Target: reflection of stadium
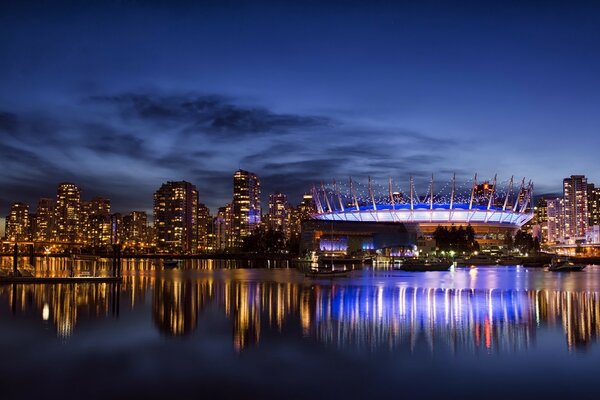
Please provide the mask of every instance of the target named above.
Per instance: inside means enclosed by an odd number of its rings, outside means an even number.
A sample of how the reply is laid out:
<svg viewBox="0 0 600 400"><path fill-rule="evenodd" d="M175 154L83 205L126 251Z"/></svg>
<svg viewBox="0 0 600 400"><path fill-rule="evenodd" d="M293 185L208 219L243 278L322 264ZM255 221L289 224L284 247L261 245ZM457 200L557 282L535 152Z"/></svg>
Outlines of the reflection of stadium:
<svg viewBox="0 0 600 400"><path fill-rule="evenodd" d="M213 278L175 281L161 278L127 277L121 288L121 304L126 309L147 308L144 299L152 291L152 313L156 328L169 336L197 334L198 322L203 314L212 314L217 309L231 320L233 347L240 350L287 330L288 335L299 326L303 335L325 344L366 349L387 348L413 348L420 343L426 344L433 351L440 349L455 351L512 351L528 347L535 341L537 326L562 326L569 349L588 345L600 335L600 299L597 292L583 291L416 288L400 285L306 285L301 282L278 280L258 281L242 279L213 280ZM46 320L54 326L60 337L76 334L76 323L81 317L101 320L110 316L120 304L111 291L118 287L106 284L44 285L0 286L0 306L9 304L14 312Z"/></svg>
<svg viewBox="0 0 600 400"><path fill-rule="evenodd" d="M532 199L533 193L533 183L526 184L524 179L518 184L514 183L513 178L505 182L499 182L496 177L491 181L478 182L476 174L473 180L459 185L454 177L434 191L434 179L430 180L426 195L418 196L411 177L407 191L395 186L390 178L386 187L377 186L369 179L366 186L350 179L347 184L335 183L313 188L313 197L317 211L312 218L318 222L306 223L303 227L303 249L308 250L342 250L346 246L347 252L381 248L371 228L363 229L364 223L379 224L384 228L386 224L405 225L405 231L414 232L418 235L430 236L438 226L464 226L471 225L475 231L476 238L481 246L501 244L506 232L514 232L531 219L533 215ZM388 235L387 240L380 241L380 245L406 242L406 237L394 239ZM351 241L362 236L354 246L344 245L343 241ZM338 225L344 233L338 233Z"/></svg>

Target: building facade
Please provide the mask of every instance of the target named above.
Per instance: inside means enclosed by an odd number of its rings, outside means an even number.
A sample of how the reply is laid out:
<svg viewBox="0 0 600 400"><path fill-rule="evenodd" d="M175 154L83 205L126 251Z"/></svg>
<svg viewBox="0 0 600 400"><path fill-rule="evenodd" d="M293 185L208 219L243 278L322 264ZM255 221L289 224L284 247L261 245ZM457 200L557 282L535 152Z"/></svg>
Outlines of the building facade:
<svg viewBox="0 0 600 400"><path fill-rule="evenodd" d="M77 186L71 183L60 183L58 187L54 213L53 240L55 241L76 244L82 242L82 238L81 203L81 189Z"/></svg>
<svg viewBox="0 0 600 400"><path fill-rule="evenodd" d="M8 241L26 241L30 240L30 220L29 207L26 203L16 202L11 205L9 216L7 216L6 225L6 237Z"/></svg>
<svg viewBox="0 0 600 400"><path fill-rule="evenodd" d="M273 230L282 232L285 238L289 239L291 235L291 207L288 202L287 196L280 192L269 194L268 213L269 228Z"/></svg>
<svg viewBox="0 0 600 400"><path fill-rule="evenodd" d="M563 202L564 222L564 239L572 241L585 238L588 225L588 196L587 191L588 185L586 176L581 175L573 175L563 180Z"/></svg>
<svg viewBox="0 0 600 400"><path fill-rule="evenodd" d="M233 179L232 226L231 247L238 248L242 247L244 238L250 235L261 223L260 184L258 177L254 173L242 170L235 171Z"/></svg>
<svg viewBox="0 0 600 400"><path fill-rule="evenodd" d="M184 181L173 182L169 181L161 186L154 196L154 224L156 239L156 244L158 252L173 253L192 253L197 251L198 239L198 192L195 186L188 182Z"/></svg>

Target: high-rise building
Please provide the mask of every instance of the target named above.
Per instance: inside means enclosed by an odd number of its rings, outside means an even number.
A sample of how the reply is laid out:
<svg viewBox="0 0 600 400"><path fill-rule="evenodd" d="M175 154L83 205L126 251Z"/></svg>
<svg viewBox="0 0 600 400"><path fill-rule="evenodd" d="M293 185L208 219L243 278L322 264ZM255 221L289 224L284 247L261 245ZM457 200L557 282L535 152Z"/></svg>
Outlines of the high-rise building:
<svg viewBox="0 0 600 400"><path fill-rule="evenodd" d="M300 236L301 232L302 221L305 220L310 219L311 215L316 212L316 207L313 198L311 194L304 194L302 202L298 206L294 208L292 212L291 225L291 235L298 237Z"/></svg>
<svg viewBox="0 0 600 400"><path fill-rule="evenodd" d="M588 184L587 192L588 198L588 222L589 226L600 225L600 187L597 187L593 184Z"/></svg>
<svg viewBox="0 0 600 400"><path fill-rule="evenodd" d="M213 224L213 220L210 214L210 210L204 204L200 203L198 206L198 251L202 252L206 252L210 251L209 234L212 231L211 226Z"/></svg>
<svg viewBox="0 0 600 400"><path fill-rule="evenodd" d="M214 224L215 248L217 250L222 251L231 246L232 240L232 226L233 222L232 211L232 204L227 204L227 205L218 209L217 215L214 219Z"/></svg>
<svg viewBox="0 0 600 400"><path fill-rule="evenodd" d="M289 239L291 234L291 208L287 200L287 196L279 192L269 194L269 201L268 220L270 229L282 232L287 240Z"/></svg>
<svg viewBox="0 0 600 400"><path fill-rule="evenodd" d="M82 212L81 216L83 237L83 243L93 247L99 247L106 246L111 244L111 229L110 204L110 200L100 197L94 197L90 202L82 201Z"/></svg>
<svg viewBox="0 0 600 400"><path fill-rule="evenodd" d="M564 231L564 215L563 206L564 200L561 198L556 198L554 199L546 199L547 211L547 242L555 244L563 241Z"/></svg>
<svg viewBox="0 0 600 400"><path fill-rule="evenodd" d="M546 243L548 240L548 211L547 200L544 198L540 198L534 208L534 230L536 235L540 241L540 243Z"/></svg>
<svg viewBox="0 0 600 400"><path fill-rule="evenodd" d="M588 225L588 211L587 180L585 176L581 175L574 175L563 180L563 189L564 231L565 239L571 239L572 240L585 238Z"/></svg>
<svg viewBox="0 0 600 400"><path fill-rule="evenodd" d="M58 187L55 206L53 234L54 240L62 242L76 243L81 241L82 237L81 230L81 189L77 186L71 183L60 183Z"/></svg>
<svg viewBox="0 0 600 400"><path fill-rule="evenodd" d="M130 247L141 248L148 247L149 243L149 234L147 214L143 211L132 211L131 213L123 217L122 221L123 225L123 231L125 244Z"/></svg>
<svg viewBox="0 0 600 400"><path fill-rule="evenodd" d="M233 216L232 237L231 247L241 247L243 243L243 239L252 233L261 223L260 188L260 184L258 178L254 173L242 170L235 171L233 179L233 193L232 212Z"/></svg>
<svg viewBox="0 0 600 400"><path fill-rule="evenodd" d="M16 202L12 204L12 205L6 221L6 238L10 241L26 241L30 240L29 234L30 232L29 207L26 203Z"/></svg>
<svg viewBox="0 0 600 400"><path fill-rule="evenodd" d="M198 222L198 192L195 186L188 182L184 181L173 182L169 181L161 186L154 196L154 225L156 238L156 242L158 251L178 253L179 252L188 253L197 252L198 234L197 224Z"/></svg>
<svg viewBox="0 0 600 400"><path fill-rule="evenodd" d="M33 233L33 239L37 241L42 241L47 242L52 240L52 235L54 224L55 210L54 200L49 198L40 198L37 205L36 229Z"/></svg>

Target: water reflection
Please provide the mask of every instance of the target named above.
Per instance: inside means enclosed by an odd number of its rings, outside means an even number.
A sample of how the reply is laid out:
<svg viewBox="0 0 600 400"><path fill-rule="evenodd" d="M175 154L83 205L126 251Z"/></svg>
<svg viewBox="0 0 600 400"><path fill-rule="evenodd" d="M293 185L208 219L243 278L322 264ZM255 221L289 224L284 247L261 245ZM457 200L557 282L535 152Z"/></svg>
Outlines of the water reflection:
<svg viewBox="0 0 600 400"><path fill-rule="evenodd" d="M371 350L405 348L414 350L416 346L425 345L433 352L440 349L456 352L504 352L525 349L534 344L539 328L560 329L564 332L566 346L570 349L587 346L598 337L600 330L600 310L598 292L589 290L450 288L418 287L400 279L362 282L358 280L316 282L306 279L292 269L277 273L270 271L260 271L258 275L246 270L238 270L230 274L187 274L183 271L168 273L153 271L126 275L122 284L80 284L26 285L16 284L0 286L0 315L9 310L16 316L25 316L52 324L58 337L65 339L74 334L81 319L99 320L119 318L120 310L126 309L136 313L151 313L153 323L159 333L165 337L197 335L199 322L210 307L227 318L230 324L232 345L238 351L260 343L266 333L297 336L328 346Z"/></svg>

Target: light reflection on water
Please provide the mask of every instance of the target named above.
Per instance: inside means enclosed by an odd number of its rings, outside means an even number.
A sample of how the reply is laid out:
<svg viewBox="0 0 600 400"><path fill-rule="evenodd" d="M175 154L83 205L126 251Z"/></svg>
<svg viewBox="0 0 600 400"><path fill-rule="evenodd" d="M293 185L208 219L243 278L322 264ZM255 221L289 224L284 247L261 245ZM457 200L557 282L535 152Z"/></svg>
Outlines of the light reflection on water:
<svg viewBox="0 0 600 400"><path fill-rule="evenodd" d="M584 348L595 341L600 331L600 308L599 299L600 269L590 267L580 274L557 274L515 267L458 269L451 272L413 273L367 268L347 278L312 280L293 269L226 269L236 266L235 262L189 261L188 269L165 271L157 269L152 261L144 260L124 261L124 280L122 284L0 285L0 315L4 324L0 329L9 329L11 320L24 316L35 321L49 321L59 338L65 339L78 334L77 329L80 320L118 319L122 310L151 315L154 329L165 337L196 335L199 320L208 308L218 310L230 323L232 347L238 351L260 343L264 332L279 334L287 327L299 327L298 331L287 329L284 335L295 335L325 345L341 349L414 349L417 342L424 342L431 353L441 348L452 352L510 352L528 348L535 343L537 330L542 326L562 330L566 349ZM55 270L62 271L65 262L57 260Z"/></svg>

